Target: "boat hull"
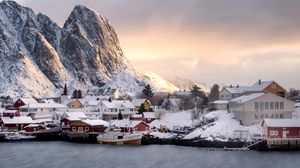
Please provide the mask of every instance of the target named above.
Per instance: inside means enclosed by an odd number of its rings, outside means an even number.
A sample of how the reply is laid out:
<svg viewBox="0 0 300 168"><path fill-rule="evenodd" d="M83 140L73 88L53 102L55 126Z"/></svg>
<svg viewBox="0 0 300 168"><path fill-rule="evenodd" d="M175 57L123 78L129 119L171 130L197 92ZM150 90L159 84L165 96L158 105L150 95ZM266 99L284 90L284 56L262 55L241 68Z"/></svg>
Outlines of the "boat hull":
<svg viewBox="0 0 300 168"><path fill-rule="evenodd" d="M104 140L98 139L98 143L101 144L105 144L120 145L141 145L141 140L139 137L139 139L123 140Z"/></svg>

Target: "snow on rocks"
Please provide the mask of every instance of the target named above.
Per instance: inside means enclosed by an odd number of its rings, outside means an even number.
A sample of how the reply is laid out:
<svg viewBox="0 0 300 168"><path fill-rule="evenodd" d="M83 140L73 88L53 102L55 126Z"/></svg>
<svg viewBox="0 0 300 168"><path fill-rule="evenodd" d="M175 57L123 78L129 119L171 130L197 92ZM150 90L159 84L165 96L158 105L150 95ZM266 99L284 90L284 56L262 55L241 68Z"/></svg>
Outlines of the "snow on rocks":
<svg viewBox="0 0 300 168"><path fill-rule="evenodd" d="M203 117L207 120L213 120L215 121L207 125L197 129L186 136L185 135L184 139L188 139L201 138L208 140L215 140L228 141L229 139L238 138L240 135L240 133L245 135L242 136L247 140L250 139L253 135L260 134L261 134L261 129L260 124L249 126L242 126L239 121L234 118L234 114L232 113L227 112L229 111L217 110L219 111L214 111L207 114Z"/></svg>

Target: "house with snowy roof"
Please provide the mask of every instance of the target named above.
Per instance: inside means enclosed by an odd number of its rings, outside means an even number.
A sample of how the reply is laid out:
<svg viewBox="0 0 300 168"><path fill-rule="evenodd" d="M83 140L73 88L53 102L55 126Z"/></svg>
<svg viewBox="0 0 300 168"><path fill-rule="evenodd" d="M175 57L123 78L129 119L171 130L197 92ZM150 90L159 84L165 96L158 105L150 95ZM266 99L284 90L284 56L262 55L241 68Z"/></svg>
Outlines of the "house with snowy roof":
<svg viewBox="0 0 300 168"><path fill-rule="evenodd" d="M56 103L31 103L27 104L22 106L21 105L19 109L21 116L28 116L29 114L42 113L55 113L53 112L58 111L62 112L67 111L68 107L62 104Z"/></svg>
<svg viewBox="0 0 300 168"><path fill-rule="evenodd" d="M262 134L263 138L267 140L267 144L268 148L274 148L291 147L295 148L297 145L299 148L300 134L300 120L298 119L264 119L261 125L262 127Z"/></svg>
<svg viewBox="0 0 300 168"><path fill-rule="evenodd" d="M252 93L256 93L260 92L267 93L272 93L281 97L286 98L287 98L287 92L284 88L274 81L265 81L257 80L259 81L255 83L247 90L246 91L247 94Z"/></svg>
<svg viewBox="0 0 300 168"><path fill-rule="evenodd" d="M69 125L70 122L73 121L87 120L89 118L82 112L65 112L61 115L60 119L61 117L61 125Z"/></svg>
<svg viewBox="0 0 300 168"><path fill-rule="evenodd" d="M238 86L240 85L234 86L230 85L230 86L227 87L227 86L223 88L219 94L219 99L222 100L230 100L234 98L238 97L244 94L244 93L250 89L250 87L248 86Z"/></svg>
<svg viewBox="0 0 300 168"><path fill-rule="evenodd" d="M222 100L230 100L236 98L240 96L249 94L254 93L271 93L275 94L284 98L287 98L287 92L284 88L274 81L263 81L259 80L251 86L238 86L240 85L234 86L230 85L229 87L224 87L220 93L219 94L219 99Z"/></svg>
<svg viewBox="0 0 300 168"><path fill-rule="evenodd" d="M30 124L34 124L37 122L35 121L30 117L25 116L21 116L19 117L1 117L0 120L0 126L2 129L15 130L21 130L26 126Z"/></svg>
<svg viewBox="0 0 300 168"><path fill-rule="evenodd" d="M33 104L38 103L34 98L30 97L22 97L18 99L16 99L18 100L14 103L10 109L15 110L19 110L20 107L28 104Z"/></svg>
<svg viewBox="0 0 300 168"><path fill-rule="evenodd" d="M114 100L110 101L102 101L100 107L100 111L104 120L108 120L117 119L119 113L121 113L123 117L123 118L127 118L131 115L135 114L138 112L135 110L135 106L128 100Z"/></svg>
<svg viewBox="0 0 300 168"><path fill-rule="evenodd" d="M70 131L75 132L84 133L82 132L95 133L103 132L108 125L109 125L108 122L98 119L100 120L92 120L86 119L88 120L82 120L72 121L69 123L70 127Z"/></svg>
<svg viewBox="0 0 300 168"><path fill-rule="evenodd" d="M140 108L142 104L147 112L148 111L149 111L151 107L151 103L150 100L144 99L134 99L130 102L135 106L135 109L137 112Z"/></svg>
<svg viewBox="0 0 300 168"><path fill-rule="evenodd" d="M275 119L279 119L292 118L292 114L294 110L294 102L291 101L285 98L284 98L272 93L251 93L253 94L245 95L241 96L230 101L229 102L229 110L233 112L236 118L244 125L250 125L259 123L264 119L269 119L267 118Z"/></svg>
<svg viewBox="0 0 300 168"><path fill-rule="evenodd" d="M124 120L113 120L111 123L111 125L113 125L119 128L121 128L121 131L124 132L128 132L137 131L147 133L150 131L150 126L146 123L143 121L134 121L126 119L122 119Z"/></svg>

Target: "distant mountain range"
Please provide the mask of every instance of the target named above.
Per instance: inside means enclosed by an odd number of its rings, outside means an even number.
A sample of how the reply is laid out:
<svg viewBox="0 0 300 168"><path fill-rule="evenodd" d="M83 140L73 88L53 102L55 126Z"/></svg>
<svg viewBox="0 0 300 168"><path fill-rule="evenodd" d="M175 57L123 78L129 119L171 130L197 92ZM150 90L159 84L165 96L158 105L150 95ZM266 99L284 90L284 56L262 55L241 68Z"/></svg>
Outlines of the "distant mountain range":
<svg viewBox="0 0 300 168"><path fill-rule="evenodd" d="M29 8L21 6L14 1L2 1L0 4L0 65L0 95L4 95L19 96L19 95L50 96L60 92L65 83L69 86L69 89L81 89L85 91L92 87L100 93L106 93L113 89L118 88L122 94L134 95L141 92L145 85L150 84L154 89L154 91L165 91L172 92L181 88L177 81L167 81L158 75L151 72L143 73L136 70L129 62L124 55L119 43L117 35L107 19L87 7L79 5L75 6L62 28L48 17L40 13L36 14Z"/></svg>

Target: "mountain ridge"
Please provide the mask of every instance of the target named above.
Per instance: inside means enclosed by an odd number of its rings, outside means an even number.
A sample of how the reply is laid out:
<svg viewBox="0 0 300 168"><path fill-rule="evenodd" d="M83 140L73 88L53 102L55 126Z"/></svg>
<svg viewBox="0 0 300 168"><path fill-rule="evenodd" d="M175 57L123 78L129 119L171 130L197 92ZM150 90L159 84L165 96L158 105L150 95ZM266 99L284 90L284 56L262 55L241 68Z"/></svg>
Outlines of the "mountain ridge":
<svg viewBox="0 0 300 168"><path fill-rule="evenodd" d="M0 94L5 95L17 96L28 94L38 97L57 94L61 90L66 82L71 89L81 89L85 91L90 87L98 87L100 93L109 92L109 90L117 88L120 89L122 94L126 94L135 95L142 91L145 85L149 84L157 91L166 90L172 92L177 89L173 84L169 83L159 76L153 74L149 77L134 69L125 56L121 48L117 34L107 19L96 12L82 5L76 5L62 27L58 26L52 19L41 13L36 14L29 8L21 6L14 1L2 1L0 5L0 60L1 65L0 79L2 82L0 85Z"/></svg>

